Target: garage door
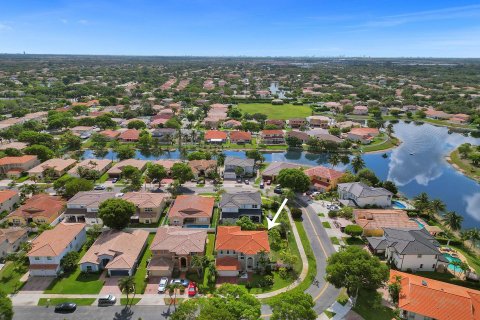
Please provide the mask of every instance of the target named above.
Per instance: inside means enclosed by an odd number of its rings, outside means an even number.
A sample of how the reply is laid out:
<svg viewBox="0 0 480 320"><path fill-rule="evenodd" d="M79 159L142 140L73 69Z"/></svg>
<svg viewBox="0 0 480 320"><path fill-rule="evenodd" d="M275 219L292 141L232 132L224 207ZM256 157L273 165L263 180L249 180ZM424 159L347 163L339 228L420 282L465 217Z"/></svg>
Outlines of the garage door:
<svg viewBox="0 0 480 320"><path fill-rule="evenodd" d="M128 270L109 270L110 276L128 276L129 274L128 275Z"/></svg>
<svg viewBox="0 0 480 320"><path fill-rule="evenodd" d="M218 273L219 276L224 277L233 277L238 276L238 271L223 270L219 270Z"/></svg>

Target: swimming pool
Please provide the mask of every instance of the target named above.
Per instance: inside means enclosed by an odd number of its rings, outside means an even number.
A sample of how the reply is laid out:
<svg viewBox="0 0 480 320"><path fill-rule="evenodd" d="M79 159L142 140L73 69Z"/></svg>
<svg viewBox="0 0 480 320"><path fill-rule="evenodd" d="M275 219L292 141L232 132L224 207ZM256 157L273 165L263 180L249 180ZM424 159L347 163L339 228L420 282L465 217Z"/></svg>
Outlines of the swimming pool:
<svg viewBox="0 0 480 320"><path fill-rule="evenodd" d="M449 269L454 271L455 272L461 272L463 271L460 267L452 265L451 262L457 261L455 262L460 262L462 261L458 258L454 257L451 255L447 253L442 254L446 257L445 258L451 263L448 266Z"/></svg>
<svg viewBox="0 0 480 320"><path fill-rule="evenodd" d="M400 209L406 209L406 206L401 202L394 200L393 202L392 200L393 208Z"/></svg>

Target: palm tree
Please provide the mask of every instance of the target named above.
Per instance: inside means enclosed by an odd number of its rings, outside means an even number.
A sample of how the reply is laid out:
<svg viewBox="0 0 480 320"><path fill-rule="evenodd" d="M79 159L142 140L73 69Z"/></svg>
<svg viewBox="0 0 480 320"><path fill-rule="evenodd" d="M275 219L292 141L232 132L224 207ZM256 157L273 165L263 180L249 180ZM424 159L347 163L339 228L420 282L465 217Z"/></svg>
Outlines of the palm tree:
<svg viewBox="0 0 480 320"><path fill-rule="evenodd" d="M439 199L435 199L430 202L430 207L435 213L439 214L440 212L444 212L446 209L446 207L444 203Z"/></svg>
<svg viewBox="0 0 480 320"><path fill-rule="evenodd" d="M340 162L340 158L338 154L336 153L334 153L329 156L328 161L333 167L336 167Z"/></svg>
<svg viewBox="0 0 480 320"><path fill-rule="evenodd" d="M386 128L386 132L389 137L391 137L391 136L393 133L394 132L393 125L392 123L389 123Z"/></svg>
<svg viewBox="0 0 480 320"><path fill-rule="evenodd" d="M365 168L365 163L361 156L359 155L357 155L352 159L351 164L351 165L355 174L362 169Z"/></svg>
<svg viewBox="0 0 480 320"><path fill-rule="evenodd" d="M471 247L472 249L476 241L480 240L480 231L476 228L472 228L474 229L464 230L466 231L461 231L461 237L463 241L468 240L471 242Z"/></svg>
<svg viewBox="0 0 480 320"><path fill-rule="evenodd" d="M131 276L130 276L119 279L118 284L118 285L122 293L126 294L126 298L127 302L126 304L126 308L128 308L129 300L129 294L134 293L135 293L135 278Z"/></svg>
<svg viewBox="0 0 480 320"><path fill-rule="evenodd" d="M170 306L173 302L173 304L176 310L176 302L177 290L184 288L182 284L176 283L171 283L165 288L168 290L170 298ZM174 295L174 297L172 300L172 295Z"/></svg>
<svg viewBox="0 0 480 320"><path fill-rule="evenodd" d="M414 198L414 204L415 208L421 212L422 212L430 206L429 199L427 193L423 192L415 197Z"/></svg>
<svg viewBox="0 0 480 320"><path fill-rule="evenodd" d="M204 271L204 268L207 267L210 262L207 256L193 255L191 261L191 265L192 267L197 269L197 271L199 278L200 278Z"/></svg>
<svg viewBox="0 0 480 320"><path fill-rule="evenodd" d="M446 213L444 218L443 221L451 230L455 231L461 229L461 227L463 220L463 216L462 216L458 214L454 211L451 211Z"/></svg>

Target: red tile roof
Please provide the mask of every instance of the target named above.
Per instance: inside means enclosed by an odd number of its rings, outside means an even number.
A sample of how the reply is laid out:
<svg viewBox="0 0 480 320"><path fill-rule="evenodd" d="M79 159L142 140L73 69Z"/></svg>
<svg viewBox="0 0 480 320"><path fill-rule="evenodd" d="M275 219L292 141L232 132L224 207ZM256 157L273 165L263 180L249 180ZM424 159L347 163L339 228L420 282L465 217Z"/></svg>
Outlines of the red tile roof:
<svg viewBox="0 0 480 320"><path fill-rule="evenodd" d="M178 217L186 218L191 217L196 217L194 218L203 217L212 217L213 207L214 209L215 198L211 197L204 197L196 195L179 195L176 199L168 214L169 218Z"/></svg>
<svg viewBox="0 0 480 320"><path fill-rule="evenodd" d="M480 319L480 291L475 290L419 276L393 270L390 270L390 281L394 281L396 275L401 277L401 290L399 302L399 308L414 313L439 320L455 319L470 320L476 320Z"/></svg>
<svg viewBox="0 0 480 320"><path fill-rule="evenodd" d="M120 132L119 131L109 130L104 130L99 133L105 136L113 139L114 138L115 138L120 135Z"/></svg>
<svg viewBox="0 0 480 320"><path fill-rule="evenodd" d="M270 253L270 248L268 238L268 231L242 231L239 226L219 226L217 229L216 250L233 250L247 254L256 254L263 250Z"/></svg>
<svg viewBox="0 0 480 320"><path fill-rule="evenodd" d="M51 196L47 194L37 194L32 197L25 202L25 204L21 206L17 209L8 215L8 217L21 217L25 219L25 220L31 217L36 217L41 216L50 219L49 223L61 214L67 202L60 197L55 196Z"/></svg>
<svg viewBox="0 0 480 320"><path fill-rule="evenodd" d="M350 132L350 133L358 135L377 135L379 134L379 130L376 128L352 128Z"/></svg>
<svg viewBox="0 0 480 320"><path fill-rule="evenodd" d="M230 139L233 140L251 140L252 138L251 134L250 132L240 131L232 131L230 134Z"/></svg>
<svg viewBox="0 0 480 320"><path fill-rule="evenodd" d="M216 130L209 130L205 132L205 140L219 139L226 140L227 138L227 133L222 131Z"/></svg>
<svg viewBox="0 0 480 320"><path fill-rule="evenodd" d="M220 257L216 259L216 266L217 270L222 271L237 271L241 269L240 263L236 258L230 257Z"/></svg>
<svg viewBox="0 0 480 320"><path fill-rule="evenodd" d="M304 171L306 175L310 177L310 178L319 177L331 180L335 180L340 178L340 177L344 175L344 172L339 171L322 166L317 166L308 169Z"/></svg>
<svg viewBox="0 0 480 320"><path fill-rule="evenodd" d="M123 140L137 140L139 139L140 131L136 129L128 129L119 135L119 138Z"/></svg>
<svg viewBox="0 0 480 320"><path fill-rule="evenodd" d="M18 191L12 190L2 190L4 191L0 191L0 203L3 203L16 195L18 195Z"/></svg>
<svg viewBox="0 0 480 320"><path fill-rule="evenodd" d="M14 157L16 156L9 157L5 157L0 159L0 165L10 165L23 164L33 160L36 160L38 156L34 155L22 155L24 156L20 156Z"/></svg>

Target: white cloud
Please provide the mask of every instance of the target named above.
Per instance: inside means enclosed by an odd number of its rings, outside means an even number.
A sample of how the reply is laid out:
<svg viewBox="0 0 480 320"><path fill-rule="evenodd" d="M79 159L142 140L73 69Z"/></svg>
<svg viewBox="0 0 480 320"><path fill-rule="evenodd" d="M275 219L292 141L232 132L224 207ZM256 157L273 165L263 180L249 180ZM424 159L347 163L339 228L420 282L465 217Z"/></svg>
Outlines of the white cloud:
<svg viewBox="0 0 480 320"><path fill-rule="evenodd" d="M466 208L466 212L475 219L475 220L480 221L480 193L476 193L469 196L465 196L464 199L467 205Z"/></svg>
<svg viewBox="0 0 480 320"><path fill-rule="evenodd" d="M4 23L0 22L0 32L9 31L13 30L12 27Z"/></svg>

